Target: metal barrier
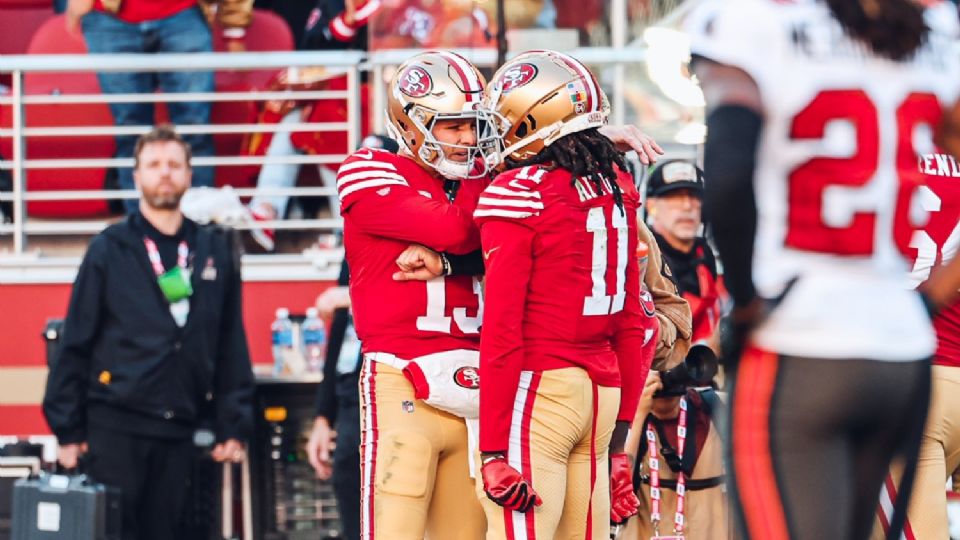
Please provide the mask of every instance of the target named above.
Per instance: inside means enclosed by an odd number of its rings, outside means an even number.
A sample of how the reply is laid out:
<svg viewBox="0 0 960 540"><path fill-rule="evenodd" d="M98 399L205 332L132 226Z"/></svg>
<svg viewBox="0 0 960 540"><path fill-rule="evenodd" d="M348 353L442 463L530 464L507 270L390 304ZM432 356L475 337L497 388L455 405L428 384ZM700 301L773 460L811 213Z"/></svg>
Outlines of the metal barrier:
<svg viewBox="0 0 960 540"><path fill-rule="evenodd" d="M383 132L383 112L386 99L385 82L393 68L420 50L391 50L368 54L352 51L242 53L66 55L32 55L0 56L0 73L12 74L12 93L7 96L0 94L0 106L12 107L12 127L0 129L0 138L12 139L13 152L8 161L0 161L0 170L12 171L12 192L0 194L0 202L12 202L12 224L0 224L0 235L13 235L13 253L20 256L27 249L27 235L93 234L105 225L105 220L46 220L42 222L28 222L25 208L28 201L65 201L135 199L139 196L135 190L90 190L28 191L25 174L27 170L132 167L134 160L113 158L30 159L26 151L26 138L133 135L147 132L151 126L87 126L31 127L26 116L26 105L60 105L129 102L167 103L189 101L229 102L262 101L281 99L345 100L348 112L347 122L284 124L204 124L176 126L181 134L219 134L272 133L292 131L334 131L347 133L348 148L355 148L360 140L360 72L370 72L371 108L376 132ZM211 70L256 70L312 66L343 69L347 77L347 89L343 91L251 91L247 92L37 95L24 93L24 75L32 73L130 71L157 72ZM612 122L623 123L624 66L644 62L644 48L583 48L568 52L589 65L614 68L611 100L614 105ZM340 163L346 155L244 156L221 156L193 158L194 166L235 166L277 163L318 165ZM343 223L338 219L278 220L238 226L238 228L267 227L277 229L337 230ZM296 187L235 189L238 196L265 195L318 196L337 195L334 187ZM482 68L494 66L496 54L492 49L456 50Z"/></svg>

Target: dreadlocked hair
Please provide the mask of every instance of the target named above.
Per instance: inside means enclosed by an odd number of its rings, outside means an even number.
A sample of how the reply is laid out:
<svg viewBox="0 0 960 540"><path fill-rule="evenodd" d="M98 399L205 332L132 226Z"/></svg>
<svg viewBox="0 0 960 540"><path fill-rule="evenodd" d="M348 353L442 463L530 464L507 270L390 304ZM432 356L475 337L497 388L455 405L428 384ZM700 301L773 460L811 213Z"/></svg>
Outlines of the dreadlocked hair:
<svg viewBox="0 0 960 540"><path fill-rule="evenodd" d="M831 11L849 36L864 42L878 55L898 62L910 58L924 42L929 29L924 20L923 9L915 0L825 0Z"/></svg>
<svg viewBox="0 0 960 540"><path fill-rule="evenodd" d="M588 180L598 193L604 192L603 179L608 179L614 200L620 211L624 213L622 192L616 180L617 176L614 165L625 171L627 170L624 154L616 150L611 140L599 133L597 127L564 136L546 147L533 157L517 161L507 158L506 162L509 169L535 165L550 164L568 171L572 174L572 186L580 177Z"/></svg>

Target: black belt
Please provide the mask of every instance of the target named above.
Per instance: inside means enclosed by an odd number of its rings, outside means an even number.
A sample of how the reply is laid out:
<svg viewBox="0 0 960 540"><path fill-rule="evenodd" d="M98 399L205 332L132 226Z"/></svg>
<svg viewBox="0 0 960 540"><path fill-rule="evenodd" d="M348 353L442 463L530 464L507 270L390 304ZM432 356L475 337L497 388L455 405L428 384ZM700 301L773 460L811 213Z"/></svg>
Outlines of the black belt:
<svg viewBox="0 0 960 540"><path fill-rule="evenodd" d="M721 485L724 481L724 475L702 479L689 479L685 480L685 485L687 490L695 491L709 489ZM677 481L674 479L660 479L660 487L676 491ZM641 481L645 484L649 484L649 476L641 476Z"/></svg>

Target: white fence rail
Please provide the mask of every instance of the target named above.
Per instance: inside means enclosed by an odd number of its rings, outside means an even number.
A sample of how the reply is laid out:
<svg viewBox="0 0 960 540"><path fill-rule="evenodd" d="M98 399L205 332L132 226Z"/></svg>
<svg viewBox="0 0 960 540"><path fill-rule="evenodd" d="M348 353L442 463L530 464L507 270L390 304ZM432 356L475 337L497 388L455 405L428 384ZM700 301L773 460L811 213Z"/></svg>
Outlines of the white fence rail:
<svg viewBox="0 0 960 540"><path fill-rule="evenodd" d="M0 107L10 107L12 126L0 126L0 139L12 139L12 155L0 159L0 169L12 172L12 192L0 194L0 202L12 203L12 223L0 224L0 236L12 235L14 254L25 253L29 235L89 234L98 232L105 224L104 219L28 221L26 202L31 201L68 201L136 199L135 190L81 190L31 191L26 180L27 171L38 170L131 167L134 161L129 158L32 158L27 151L27 140L60 137L78 138L141 134L149 130L150 126L87 125L83 126L37 126L30 123L28 105L68 106L81 104L150 102L155 103L193 102L259 102L288 99L305 100L342 100L347 106L346 122L332 122L257 124L248 123L184 125L176 128L182 134L235 134L295 132L341 132L346 134L348 149L356 148L361 136L361 71L369 74L374 131L383 133L383 111L386 96L385 83L393 68L420 50L396 50L367 54L352 51L241 53L67 55L34 55L0 56L0 73L10 73L12 80L11 94L0 96ZM31 73L101 72L230 71L270 70L318 66L344 71L347 77L347 90L301 91L238 91L203 93L89 94L28 94L24 86L25 76ZM623 67L644 61L644 49L621 47L617 48L583 48L569 52L589 65L614 67L617 73L612 82L611 102L623 103L624 88ZM193 158L193 165L226 167L247 165L284 164L319 165L340 163L346 156L300 154L292 156L257 156L223 155ZM287 188L236 189L239 196L263 195L330 196L336 194L333 187L297 187ZM342 224L339 219L304 219L263 222L251 226L293 229L337 230ZM495 62L495 50L457 50L479 66L492 67ZM623 123L623 107L615 106L613 122Z"/></svg>

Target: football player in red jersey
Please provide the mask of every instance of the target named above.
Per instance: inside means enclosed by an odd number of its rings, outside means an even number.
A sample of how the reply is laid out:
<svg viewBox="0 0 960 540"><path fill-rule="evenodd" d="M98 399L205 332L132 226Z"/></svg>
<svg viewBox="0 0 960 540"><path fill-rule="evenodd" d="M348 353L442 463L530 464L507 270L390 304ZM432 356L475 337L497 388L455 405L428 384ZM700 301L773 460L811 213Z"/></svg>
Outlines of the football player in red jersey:
<svg viewBox="0 0 960 540"><path fill-rule="evenodd" d="M468 470L468 424L477 417L479 327L483 308L479 283L473 276L483 274L478 230L471 217L488 177L487 164L499 141L489 130L493 125L480 103L485 80L464 58L446 51L419 54L400 67L388 90L388 130L402 147L398 155L365 148L355 153L339 168L337 183L344 222L344 243L351 272L350 287L356 330L363 344L364 363L361 375L361 538L420 539L426 534L441 539L482 538L486 526ZM636 149L643 163L654 161L661 151L654 141L633 127L608 127L604 132L612 141ZM436 255L439 270L424 273L423 255Z"/></svg>
<svg viewBox="0 0 960 540"><path fill-rule="evenodd" d="M903 455L908 465L901 492L909 493L927 406L935 337L922 297L902 286L907 254L916 247L914 229L923 224L924 179L916 170L918 156L934 151L933 133L960 91L960 71L954 47L958 34L957 8L948 2L901 0L737 0L708 0L690 15L694 69L706 95L708 136L704 155L706 220L711 223L725 270L725 282L734 302L734 334L748 337L746 352L738 358L731 408L732 487L742 536L762 540L869 537L878 494L892 458ZM922 286L930 308L943 307L957 291L959 259ZM901 538L906 496L898 498L887 538Z"/></svg>
<svg viewBox="0 0 960 540"><path fill-rule="evenodd" d="M656 318L645 314L640 299L636 222L639 197L620 152L596 130L606 122L609 106L594 76L578 61L560 53L535 51L519 55L498 70L487 90L487 104L497 113L509 170L499 175L481 196L474 215L480 227L486 268L484 330L481 340L480 441L482 478L478 484L488 524L487 539L609 538L610 518L620 522L636 512L638 503L633 491L631 465L622 448L656 344Z"/></svg>
<svg viewBox="0 0 960 540"><path fill-rule="evenodd" d="M490 125L480 104L485 80L469 62L454 53L432 52L417 55L400 67L388 88L388 129L401 146L399 154L364 148L350 156L339 169L337 182L344 221L344 244L351 273L350 288L356 331L363 344L364 363L360 378L361 404L361 537L418 540L426 536L447 539L480 539L486 528L469 473L466 418L476 417L477 392L475 376L482 304L479 283L470 275L442 275L427 282L392 280L400 256L412 242L449 254L466 254L479 250L479 235L471 216L485 182L469 178L485 178L486 151L495 148L496 138L484 131ZM455 373L461 385L449 383ZM430 384L437 377L444 384Z"/></svg>

